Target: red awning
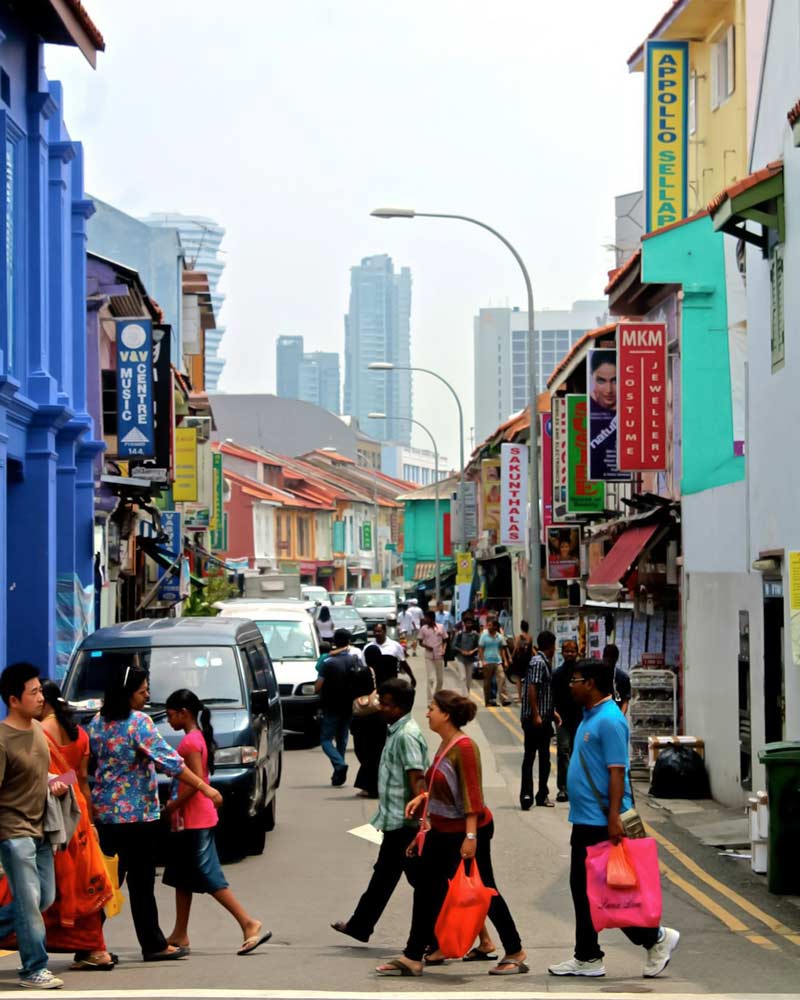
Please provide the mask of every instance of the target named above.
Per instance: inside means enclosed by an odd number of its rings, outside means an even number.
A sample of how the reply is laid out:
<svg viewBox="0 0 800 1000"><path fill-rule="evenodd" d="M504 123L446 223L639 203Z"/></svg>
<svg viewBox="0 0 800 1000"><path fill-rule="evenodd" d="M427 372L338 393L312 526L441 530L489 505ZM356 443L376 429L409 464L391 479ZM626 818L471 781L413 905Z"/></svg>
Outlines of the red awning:
<svg viewBox="0 0 800 1000"><path fill-rule="evenodd" d="M653 536L662 525L656 524L629 528L618 538L609 552L588 578L586 586L591 587L618 585L623 581L639 558Z"/></svg>

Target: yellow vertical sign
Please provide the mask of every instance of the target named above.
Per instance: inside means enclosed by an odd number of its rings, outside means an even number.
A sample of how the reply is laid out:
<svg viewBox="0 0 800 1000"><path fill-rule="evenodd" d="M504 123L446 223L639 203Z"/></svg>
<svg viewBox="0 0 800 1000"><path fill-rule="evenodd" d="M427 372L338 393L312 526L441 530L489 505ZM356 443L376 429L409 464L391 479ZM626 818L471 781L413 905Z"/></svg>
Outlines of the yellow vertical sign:
<svg viewBox="0 0 800 1000"><path fill-rule="evenodd" d="M197 427L177 427L175 433L175 478L173 486L173 497L175 501L198 501L198 468L197 445Z"/></svg>
<svg viewBox="0 0 800 1000"><path fill-rule="evenodd" d="M788 556L790 624L793 662L800 666L800 551L789 551Z"/></svg>
<svg viewBox="0 0 800 1000"><path fill-rule="evenodd" d="M688 82L689 42L661 42L653 41L646 44L645 71L645 96L646 106L645 139L645 231L650 232L683 219L688 215Z"/></svg>

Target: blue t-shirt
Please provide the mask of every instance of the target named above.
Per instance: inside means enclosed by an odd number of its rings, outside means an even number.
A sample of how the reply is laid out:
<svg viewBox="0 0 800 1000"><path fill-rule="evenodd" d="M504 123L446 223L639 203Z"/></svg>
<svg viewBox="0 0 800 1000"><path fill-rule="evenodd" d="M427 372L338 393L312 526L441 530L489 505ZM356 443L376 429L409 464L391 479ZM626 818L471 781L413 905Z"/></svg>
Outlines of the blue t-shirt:
<svg viewBox="0 0 800 1000"><path fill-rule="evenodd" d="M621 812L632 808L633 802L630 787L629 764L629 732L627 720L613 700L609 698L585 712L576 733L567 776L567 790L569 798L569 821L574 824L601 826L607 825L607 819L592 789L580 760L582 754L594 783L608 809L609 766L625 767L625 785Z"/></svg>
<svg viewBox="0 0 800 1000"><path fill-rule="evenodd" d="M507 645L505 637L498 632L493 636L486 629L481 635L479 641L479 645L483 652L485 662L491 664L500 664L502 661L502 656L500 650Z"/></svg>

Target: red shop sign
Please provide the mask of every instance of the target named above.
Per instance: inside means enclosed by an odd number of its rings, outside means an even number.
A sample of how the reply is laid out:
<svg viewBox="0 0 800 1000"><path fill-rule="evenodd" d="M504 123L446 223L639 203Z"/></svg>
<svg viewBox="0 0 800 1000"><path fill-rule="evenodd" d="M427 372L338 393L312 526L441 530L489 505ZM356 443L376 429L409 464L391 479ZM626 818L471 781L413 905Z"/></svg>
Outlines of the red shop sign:
<svg viewBox="0 0 800 1000"><path fill-rule="evenodd" d="M618 398L619 405L617 466L622 471L665 471L667 460L667 337L666 323L619 323L617 330Z"/></svg>

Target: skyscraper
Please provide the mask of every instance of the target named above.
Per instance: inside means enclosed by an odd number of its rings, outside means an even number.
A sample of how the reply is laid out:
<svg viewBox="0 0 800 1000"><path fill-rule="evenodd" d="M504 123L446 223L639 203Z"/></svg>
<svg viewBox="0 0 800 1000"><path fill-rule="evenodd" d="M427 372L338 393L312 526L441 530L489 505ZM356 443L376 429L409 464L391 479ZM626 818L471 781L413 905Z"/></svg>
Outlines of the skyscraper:
<svg viewBox="0 0 800 1000"><path fill-rule="evenodd" d="M277 395L282 398L299 399L322 407L337 415L340 413L340 356L334 352L304 352L304 338L300 336L279 336L276 341L276 379Z"/></svg>
<svg viewBox="0 0 800 1000"><path fill-rule="evenodd" d="M474 321L475 401L475 437L481 442L512 414L524 409L528 403L528 314L516 308L487 308L480 310ZM544 310L535 312L535 327L538 352L537 389L539 393L545 391L548 379L559 361L586 332L603 324L607 315L607 302L603 300L574 302L571 310Z"/></svg>
<svg viewBox="0 0 800 1000"><path fill-rule="evenodd" d="M226 263L220 252L220 246L225 233L224 228L208 217L185 215L177 212L154 213L140 220L151 226L176 228L180 235L188 267L208 273L215 318L218 325L214 330L205 330L205 375L206 391L213 392L217 390L220 377L226 361L218 356L219 347L225 333L225 327L220 325L220 314L226 297L217 289Z"/></svg>
<svg viewBox="0 0 800 1000"><path fill-rule="evenodd" d="M349 311L345 318L345 363L344 412L357 418L360 428L376 439L410 445L412 428L405 418L412 418L412 393L410 372L382 373L367 370L369 363L386 360L402 367L410 364L411 271L406 267L395 273L392 259L386 254L363 258L361 264L351 268L351 286ZM369 420L368 414L374 411L386 413L388 420Z"/></svg>

